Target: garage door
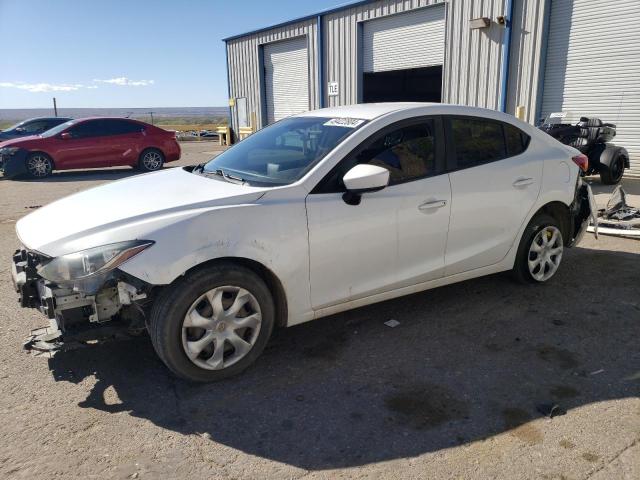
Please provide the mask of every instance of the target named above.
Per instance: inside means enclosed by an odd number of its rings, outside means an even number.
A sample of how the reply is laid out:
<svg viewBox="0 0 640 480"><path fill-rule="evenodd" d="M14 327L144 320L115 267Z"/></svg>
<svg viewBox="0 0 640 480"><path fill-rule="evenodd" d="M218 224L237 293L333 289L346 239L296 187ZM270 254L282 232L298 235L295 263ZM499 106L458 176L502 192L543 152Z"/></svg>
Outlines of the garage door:
<svg viewBox="0 0 640 480"><path fill-rule="evenodd" d="M379 72L410 69L440 65L444 64L445 8L444 4L368 21L363 24L362 38L363 72Z"/></svg>
<svg viewBox="0 0 640 480"><path fill-rule="evenodd" d="M266 100L267 122L270 124L283 118L309 110L309 82L307 36L281 42L266 44L263 51L264 61L265 95Z"/></svg>
<svg viewBox="0 0 640 480"><path fill-rule="evenodd" d="M613 142L626 147L630 154L631 168L626 174L640 176L640 45L637 22L640 17L640 0L618 0L606 3L606 9L602 10L604 3L591 0L552 0L548 46L542 109L543 116L553 112L566 111L578 116L589 116L600 117L603 121L617 124L617 136Z"/></svg>

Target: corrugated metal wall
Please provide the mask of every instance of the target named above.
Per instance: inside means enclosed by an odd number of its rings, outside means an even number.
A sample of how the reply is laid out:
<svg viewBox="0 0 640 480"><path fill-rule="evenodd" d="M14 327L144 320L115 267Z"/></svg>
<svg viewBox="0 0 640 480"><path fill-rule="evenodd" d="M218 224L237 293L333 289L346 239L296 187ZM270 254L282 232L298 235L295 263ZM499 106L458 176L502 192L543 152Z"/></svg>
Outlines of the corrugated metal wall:
<svg viewBox="0 0 640 480"><path fill-rule="evenodd" d="M363 72L379 72L444 65L445 9L445 4L389 16L362 23L362 46L361 51Z"/></svg>
<svg viewBox="0 0 640 480"><path fill-rule="evenodd" d="M515 114L516 106L525 106L525 120L531 123L535 123L540 112L536 112L538 101L538 94L544 72L544 66L541 62L544 49L543 44L545 40L544 21L548 6L548 0L514 0L514 8L513 12L509 78L507 102L507 113Z"/></svg>
<svg viewBox="0 0 640 480"><path fill-rule="evenodd" d="M631 167L624 175L640 177L640 26L636 23L640 17L640 0L619 0L610 3L608 9L604 12L600 3L589 0L552 0L551 20L549 28L549 47L546 66L542 115L566 110L570 115L568 121L576 122L580 116L597 117L603 121L617 124L617 135L613 143L626 147L630 155Z"/></svg>
<svg viewBox="0 0 640 480"><path fill-rule="evenodd" d="M442 0L385 0L357 6L349 8L324 16L324 32L325 82L339 82L339 95L327 98L327 106L345 105L358 103L359 74L361 70L358 64L360 47L359 30L359 23L364 21L431 5L444 2Z"/></svg>
<svg viewBox="0 0 640 480"><path fill-rule="evenodd" d="M500 76L504 28L496 23L496 17L505 14L505 0L454 0L449 3L446 44L445 63L443 87L443 101L447 103L461 104L495 109L499 109L500 91ZM486 16L491 19L491 27L478 29L470 29L469 20Z"/></svg>
<svg viewBox="0 0 640 480"><path fill-rule="evenodd" d="M382 0L346 8L323 15L324 59L324 78L323 93L327 107L358 103L361 66L360 28L364 21L442 3L446 4L447 13L443 76L443 102L498 109L500 100L502 49L506 29L496 23L496 18L505 13L506 0ZM262 115L260 82L259 45L299 35L308 35L310 75L310 100L312 105L319 106L316 22L315 18L234 39L228 42L231 97L248 97L249 114L255 110L260 128ZM533 123L538 86L545 0L514 0L514 6L510 77L508 92L507 112L514 113L516 105L526 106L526 118ZM489 17L492 22L489 28L471 30L469 20L479 17ZM326 97L326 82L339 82L339 96Z"/></svg>
<svg viewBox="0 0 640 480"><path fill-rule="evenodd" d="M311 106L319 108L317 57L318 50L317 39L317 20L308 20L296 23L231 40L227 43L228 66L230 94L231 98L247 97L247 109L250 120L255 112L258 128L263 128L264 105L263 101L264 93L261 86L261 75L260 46L269 43L300 36L307 36L309 59L309 97ZM236 109L232 107L232 126L237 126L237 114Z"/></svg>

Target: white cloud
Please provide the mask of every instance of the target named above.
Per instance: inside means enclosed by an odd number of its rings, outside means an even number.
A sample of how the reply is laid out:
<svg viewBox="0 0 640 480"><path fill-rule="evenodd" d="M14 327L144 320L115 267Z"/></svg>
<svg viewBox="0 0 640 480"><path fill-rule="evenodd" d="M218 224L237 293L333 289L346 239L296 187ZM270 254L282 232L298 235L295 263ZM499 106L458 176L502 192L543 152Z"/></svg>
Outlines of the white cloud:
<svg viewBox="0 0 640 480"><path fill-rule="evenodd" d="M115 77L117 78L105 79L94 79L94 82L104 83L117 85L122 86L149 86L155 84L154 80L132 80L126 77Z"/></svg>
<svg viewBox="0 0 640 480"><path fill-rule="evenodd" d="M62 92L75 91L86 87L82 84L60 84L38 83L10 82L0 82L0 87L9 88L14 88L28 91L33 93L50 92Z"/></svg>

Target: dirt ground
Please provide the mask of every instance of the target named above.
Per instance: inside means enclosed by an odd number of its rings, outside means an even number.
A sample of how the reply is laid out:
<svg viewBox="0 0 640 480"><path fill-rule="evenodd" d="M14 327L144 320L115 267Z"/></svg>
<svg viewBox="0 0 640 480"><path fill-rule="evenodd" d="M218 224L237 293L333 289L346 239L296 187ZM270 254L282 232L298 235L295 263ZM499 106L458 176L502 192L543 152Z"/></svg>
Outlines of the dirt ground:
<svg viewBox="0 0 640 480"><path fill-rule="evenodd" d="M242 376L214 385L192 385L173 378L157 359L147 337L95 346L49 358L34 358L20 349L27 332L47 323L39 312L19 308L9 279L9 257L18 244L14 231L16 220L37 207L69 193L136 173L128 169L57 173L47 181L0 181L0 478L201 478L234 479L401 478L602 479L640 479L640 240L588 236L567 254L553 283L541 287L517 285L505 274L474 280L378 304L277 332L259 362ZM198 163L214 155L218 148L212 143L185 144L182 164ZM568 414L548 420L535 409L542 403L558 403ZM640 182L624 182L635 203L640 203ZM600 203L606 201L608 189L594 181ZM390 318L401 322L395 329L383 325Z"/></svg>

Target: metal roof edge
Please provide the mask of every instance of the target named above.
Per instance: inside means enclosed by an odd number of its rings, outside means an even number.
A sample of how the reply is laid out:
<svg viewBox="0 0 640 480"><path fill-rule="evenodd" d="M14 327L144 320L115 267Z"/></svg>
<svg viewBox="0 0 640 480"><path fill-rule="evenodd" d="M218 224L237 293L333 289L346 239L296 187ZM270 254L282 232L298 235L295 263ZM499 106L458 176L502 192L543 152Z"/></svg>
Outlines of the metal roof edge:
<svg viewBox="0 0 640 480"><path fill-rule="evenodd" d="M365 4L379 0L358 0L360 1L351 2L334 7L298 18L286 21L276 24L264 27L243 33L227 37L222 39L223 42L227 42L244 37L289 25L308 20L315 19L319 16L322 16L356 7Z"/></svg>

